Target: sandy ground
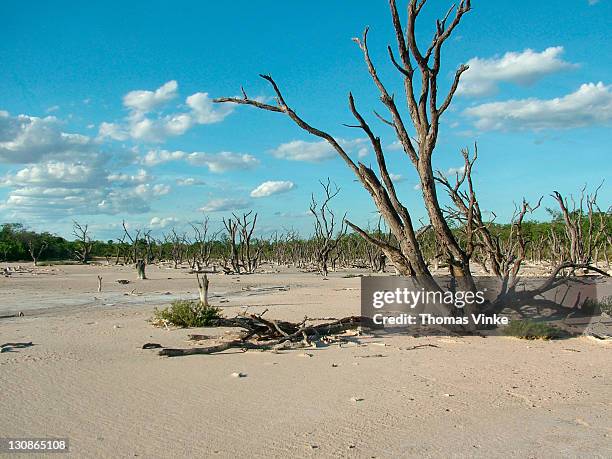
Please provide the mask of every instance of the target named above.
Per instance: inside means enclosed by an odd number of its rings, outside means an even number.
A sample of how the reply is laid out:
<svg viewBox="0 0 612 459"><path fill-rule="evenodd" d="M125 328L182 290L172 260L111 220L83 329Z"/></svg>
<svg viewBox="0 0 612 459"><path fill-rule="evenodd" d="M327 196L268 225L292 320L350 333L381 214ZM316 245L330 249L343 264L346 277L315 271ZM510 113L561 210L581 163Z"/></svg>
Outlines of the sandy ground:
<svg viewBox="0 0 612 459"><path fill-rule="evenodd" d="M612 361L611 346L585 337L550 342L526 341L503 337L455 337L361 336L342 346L275 352L232 352L221 355L166 358L141 348L146 341L180 347L191 346L186 335L196 332L221 336L223 329L157 329L148 322L154 307L179 297L195 297L195 280L184 270L148 268L148 281L135 281L132 268L97 266L57 266L37 268L36 273L0 277L0 315L24 310L25 317L0 319L0 343L33 341L33 346L0 353L0 437L68 437L72 457L366 457L612 457ZM307 273L286 272L245 276L211 275L212 301L232 316L247 304L254 313L269 307L268 317L298 321L304 316L341 316L359 313L359 279L342 277L347 273L333 273L328 281ZM97 293L97 275L103 276L103 293ZM115 283L119 278L132 281L126 285ZM241 379L232 376L236 371L247 375Z"/></svg>

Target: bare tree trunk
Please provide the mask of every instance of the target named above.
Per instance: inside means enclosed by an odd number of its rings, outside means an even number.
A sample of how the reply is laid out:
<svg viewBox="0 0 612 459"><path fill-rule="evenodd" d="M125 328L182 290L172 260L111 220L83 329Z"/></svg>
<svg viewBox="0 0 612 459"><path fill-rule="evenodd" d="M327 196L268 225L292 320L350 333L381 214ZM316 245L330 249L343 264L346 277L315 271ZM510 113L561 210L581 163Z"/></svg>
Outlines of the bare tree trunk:
<svg viewBox="0 0 612 459"><path fill-rule="evenodd" d="M145 272L146 264L144 260L140 259L136 261L136 267L138 278L139 279L143 280L147 279Z"/></svg>
<svg viewBox="0 0 612 459"><path fill-rule="evenodd" d="M208 294L209 280L205 273L200 280L199 274L196 273L196 278L198 283L198 287L200 302L201 305L205 306L209 306L208 298Z"/></svg>

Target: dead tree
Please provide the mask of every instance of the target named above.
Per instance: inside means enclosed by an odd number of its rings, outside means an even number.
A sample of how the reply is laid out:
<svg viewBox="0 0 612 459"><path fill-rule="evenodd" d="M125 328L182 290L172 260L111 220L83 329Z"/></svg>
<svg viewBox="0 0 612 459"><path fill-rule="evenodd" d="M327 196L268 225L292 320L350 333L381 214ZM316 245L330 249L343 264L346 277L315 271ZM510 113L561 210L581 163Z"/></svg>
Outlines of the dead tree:
<svg viewBox="0 0 612 459"><path fill-rule="evenodd" d="M178 269L179 265L182 264L185 255L186 245L186 234L179 235L173 227L169 234L164 235L165 242L169 244L171 248L171 257L173 261L174 269Z"/></svg>
<svg viewBox="0 0 612 459"><path fill-rule="evenodd" d="M380 94L381 101L388 111L390 118L378 117L392 127L407 157L419 175L423 199L437 242L442 249L451 273L464 289L474 290L475 286L470 270L468 254L463 250L444 217L437 194L432 165L432 157L437 141L440 118L450 105L458 86L461 75L469 68L464 64L458 68L448 93L439 102L438 93L438 78L441 68L441 48L463 17L470 9L470 0L461 0L451 19L452 8L437 22L434 36L427 48L421 48L417 45L415 25L418 16L426 2L422 0L409 0L406 24L402 24L395 0L389 0L392 22L396 37L399 60L389 45L389 58L403 80L406 100L412 124L416 132L416 140L411 139L408 128L393 97L387 90L371 60L367 42L368 32L366 28L361 39L354 39L363 53L367 68ZM243 89L241 97L217 98L214 102L252 105L260 109L285 114L301 128L314 135L327 141L344 161L371 196L375 204L398 243L397 248L371 235L351 222L346 222L365 239L381 248L401 275L418 275L422 286L435 290L440 290L428 267L418 242L410 213L397 196L394 183L389 174L380 138L374 134L369 124L357 109L353 95L349 94L349 107L357 122L353 127L360 129L366 134L375 153L379 174L361 162L355 163L341 145L332 135L313 126L303 119L289 105L274 79L268 75L261 75L272 87L276 95L276 105L249 98ZM416 73L421 78L418 85L412 84Z"/></svg>
<svg viewBox="0 0 612 459"><path fill-rule="evenodd" d="M38 261L41 256L48 246L48 242L43 240L44 241L37 242L34 240L29 240L27 244L28 251L33 261L34 266L38 266Z"/></svg>
<svg viewBox="0 0 612 459"><path fill-rule="evenodd" d="M241 273L241 267L237 243L236 239L238 230L238 223L231 218L225 219L224 217L223 223L227 231L228 241L230 253L229 254L229 261L233 269L234 273L239 274ZM229 269L227 266L227 260L225 263L225 270Z"/></svg>
<svg viewBox="0 0 612 459"><path fill-rule="evenodd" d="M87 264L89 262L93 243L90 238L88 232L88 225L80 225L77 221L73 221L73 230L72 234L76 237L77 250L75 250L75 254L78 261L83 264Z"/></svg>
<svg viewBox="0 0 612 459"><path fill-rule="evenodd" d="M191 223L194 233L194 264L193 268L199 271L202 267L208 267L210 264L214 240L215 240L219 233L217 232L211 234L209 227L209 217L206 217L203 222Z"/></svg>
<svg viewBox="0 0 612 459"><path fill-rule="evenodd" d="M145 271L146 267L146 264L144 259L138 259L135 264L136 269L138 277L138 279L143 280L147 279Z"/></svg>
<svg viewBox="0 0 612 459"><path fill-rule="evenodd" d="M241 249L240 254L241 262L243 267L247 273L254 273L259 264L262 251L261 244L255 244L256 241L253 240L253 235L255 228L258 215L255 213L252 220L248 220L253 211L249 211L248 213L244 213L239 219L234 213L234 217L239 226L240 244Z"/></svg>
<svg viewBox="0 0 612 459"><path fill-rule="evenodd" d="M381 248L373 244L367 242L364 248L367 258L369 266L372 272L385 272L386 256L384 252ZM375 231L368 231L370 234L374 232L374 236L390 244L392 244L392 235L390 231L388 232L382 230L382 217L379 217L377 227Z"/></svg>
<svg viewBox="0 0 612 459"><path fill-rule="evenodd" d="M127 238L130 244L129 248L127 251L127 255L129 262L134 263L136 268L137 274L139 279L146 279L146 273L145 275L146 265L146 261L140 252L139 248L140 236L143 231L139 229L135 230L135 234L133 236L128 230L127 225L125 221L122 221L122 226L124 230L124 238Z"/></svg>
<svg viewBox="0 0 612 459"><path fill-rule="evenodd" d="M208 295L209 279L205 273L201 279L196 271L196 277L198 285L199 298L201 306L208 307L209 305L208 299Z"/></svg>
<svg viewBox="0 0 612 459"><path fill-rule="evenodd" d="M585 194L586 187L582 189L578 205L571 196L570 198L573 204L571 209L567 200L558 191L554 191L552 195L558 203L564 225L565 234L567 242L567 260L577 265L591 264L593 260L593 251L605 240L606 221L605 217L597 205L597 197L601 184L592 195ZM586 215L584 207L586 203Z"/></svg>
<svg viewBox="0 0 612 459"><path fill-rule="evenodd" d="M262 244L257 244L253 237L258 215L256 212L251 220L252 211L243 214L239 218L235 213L227 220L223 218L223 223L227 231L230 248L229 260L235 273L254 273L259 265L260 259L262 252Z"/></svg>
<svg viewBox="0 0 612 459"><path fill-rule="evenodd" d="M330 179L326 183L320 182L324 192L324 197L319 207L315 199L314 194L311 197L310 211L315 220L314 225L314 236L316 263L319 273L327 278L330 255L337 247L342 237L346 232L347 228L344 217L340 222L339 228L334 212L329 206L330 201L341 191L336 185L332 191Z"/></svg>
<svg viewBox="0 0 612 459"><path fill-rule="evenodd" d="M454 205L445 208L445 216L450 221L455 221L461 234L464 246L463 250L470 259L479 247L485 258L485 265L501 282L501 290L502 294L514 289L518 280L518 274L526 256L527 242L522 233L522 224L526 214L531 213L539 207L542 197L533 207L524 199L521 208L514 213L508 238L504 241L491 230L491 223L484 220L472 181L472 172L473 166L478 156L478 150L476 144L471 158L467 149L462 150L464 165L461 170L455 174L454 184L445 174L438 171L435 178L446 190Z"/></svg>
<svg viewBox="0 0 612 459"><path fill-rule="evenodd" d="M354 39L362 52L369 73L388 113L385 117L374 112L378 119L392 127L407 159L418 174L422 197L440 257L449 270L454 286L464 291L475 291L476 287L470 267L472 255L486 243L486 257L501 277L508 277L508 284L524 259L524 237L520 234L522 218L534 208L525 201L515 217L513 242L499 247L490 229L485 225L480 225L475 216L477 202L475 193L468 190L463 204L467 210L467 214L461 209L454 209L455 218L450 218L439 202L432 159L438 138L441 117L451 105L462 75L469 67L461 64L454 74L449 90L444 94L439 94L438 76L448 73L441 70L441 55L443 46L471 7L471 0L461 0L437 21L432 40L425 47L417 44L416 22L427 0L408 0L406 19L402 22L395 0L389 0L393 29L395 33L396 52L391 46L387 48L390 60L402 80L404 91L402 103L406 104L410 120L400 111L399 98L389 92L370 56L367 27L361 38ZM352 93L348 93L348 105L356 122L348 127L360 129L369 140L375 155L377 170L359 161L355 161L333 135L314 126L300 116L290 104L274 79L262 73L261 77L269 83L275 95L275 102L269 103L250 98L243 89L242 96L217 98L214 102L247 105L288 116L298 127L325 141L333 148L369 194L397 243L397 247L365 231L354 223L346 222L350 227L370 243L380 247L399 274L418 277L419 285L431 291L443 290L430 271L412 216L397 194L395 185L388 170L382 143L358 108ZM584 268L602 272L588 263L570 261L561 262L553 271L553 280L528 294L536 294L554 283L554 277L567 268ZM463 219L462 232L453 231L450 223L457 219ZM472 188L471 182L464 185ZM445 312L454 312L452 307ZM415 131L414 139L410 134ZM466 309L467 314L474 312Z"/></svg>

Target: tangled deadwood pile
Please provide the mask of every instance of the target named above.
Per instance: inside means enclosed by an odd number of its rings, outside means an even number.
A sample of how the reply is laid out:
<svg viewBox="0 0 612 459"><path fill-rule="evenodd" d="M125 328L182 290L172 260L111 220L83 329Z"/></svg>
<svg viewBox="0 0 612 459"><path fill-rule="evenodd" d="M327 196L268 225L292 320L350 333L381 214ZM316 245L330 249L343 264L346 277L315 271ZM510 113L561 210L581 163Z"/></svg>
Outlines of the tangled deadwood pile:
<svg viewBox="0 0 612 459"><path fill-rule="evenodd" d="M351 316L329 322L317 324L307 324L310 320L306 318L301 323L294 323L282 321L263 319L263 313L259 315L240 315L233 318L220 318L215 325L221 327L233 327L245 329L239 338L213 346L182 349L178 348L164 348L159 351L159 355L172 357L199 354L212 354L222 352L232 348L245 350L250 349L265 350L284 349L303 346L312 346L314 342L324 339L331 336L340 334L350 329L361 327L372 328L376 327L370 318L359 316Z"/></svg>

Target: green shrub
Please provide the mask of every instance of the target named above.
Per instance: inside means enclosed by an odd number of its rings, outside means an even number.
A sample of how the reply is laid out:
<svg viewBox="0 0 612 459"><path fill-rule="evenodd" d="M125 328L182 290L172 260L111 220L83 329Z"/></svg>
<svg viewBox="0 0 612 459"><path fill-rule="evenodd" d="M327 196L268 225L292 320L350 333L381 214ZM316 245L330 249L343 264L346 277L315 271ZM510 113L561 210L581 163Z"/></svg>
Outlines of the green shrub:
<svg viewBox="0 0 612 459"><path fill-rule="evenodd" d="M166 321L171 324L180 327L201 327L214 326L219 318L221 318L221 309L211 306L204 306L197 301L181 300L173 301L170 306L161 310L156 308L154 312L154 320L159 321Z"/></svg>
<svg viewBox="0 0 612 459"><path fill-rule="evenodd" d="M582 311L588 314L596 314L605 313L612 316L612 296L606 296L599 300L590 298L586 299L581 307Z"/></svg>
<svg viewBox="0 0 612 459"><path fill-rule="evenodd" d="M512 320L503 330L505 335L511 336L523 339L541 339L548 340L562 337L564 335L561 330L546 323L529 320Z"/></svg>

